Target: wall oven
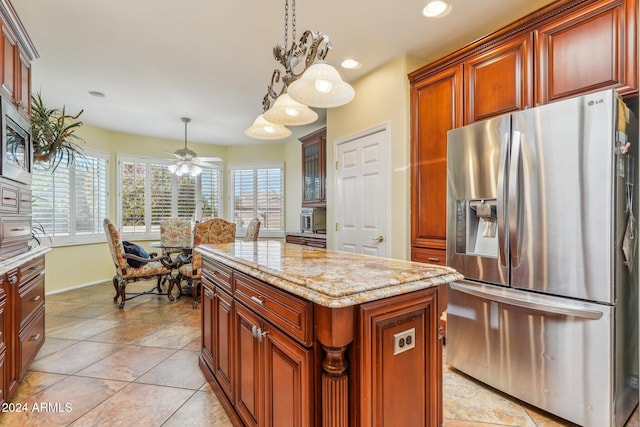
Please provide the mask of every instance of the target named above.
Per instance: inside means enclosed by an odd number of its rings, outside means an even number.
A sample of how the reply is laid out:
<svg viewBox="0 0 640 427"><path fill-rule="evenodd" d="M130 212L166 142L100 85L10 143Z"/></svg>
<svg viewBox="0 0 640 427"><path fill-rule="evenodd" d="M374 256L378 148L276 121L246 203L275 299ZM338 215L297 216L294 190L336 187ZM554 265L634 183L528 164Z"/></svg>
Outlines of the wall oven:
<svg viewBox="0 0 640 427"><path fill-rule="evenodd" d="M2 159L0 172L2 176L26 184L31 184L31 176L33 159L32 154L32 150L31 127L29 122L20 114L15 106L3 98L1 101L2 151Z"/></svg>

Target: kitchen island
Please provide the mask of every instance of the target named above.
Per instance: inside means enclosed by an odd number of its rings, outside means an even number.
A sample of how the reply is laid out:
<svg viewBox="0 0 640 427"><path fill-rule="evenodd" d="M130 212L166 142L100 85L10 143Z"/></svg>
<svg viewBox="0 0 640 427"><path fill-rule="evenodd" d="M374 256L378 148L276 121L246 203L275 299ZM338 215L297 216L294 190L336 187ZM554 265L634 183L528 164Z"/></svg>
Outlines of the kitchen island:
<svg viewBox="0 0 640 427"><path fill-rule="evenodd" d="M198 246L196 250L203 255L202 300L202 349L199 364L235 425L254 426L328 426L403 425L440 426L442 421L442 345L439 335L438 318L446 303L446 284L462 277L448 267L332 251L276 241L260 241Z"/></svg>

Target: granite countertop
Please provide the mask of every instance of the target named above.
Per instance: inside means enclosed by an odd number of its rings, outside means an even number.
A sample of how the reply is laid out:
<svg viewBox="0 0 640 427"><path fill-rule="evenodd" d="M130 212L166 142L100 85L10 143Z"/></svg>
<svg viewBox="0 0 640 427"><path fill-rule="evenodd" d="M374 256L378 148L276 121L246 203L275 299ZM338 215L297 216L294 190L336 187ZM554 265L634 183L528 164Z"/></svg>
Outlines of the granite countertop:
<svg viewBox="0 0 640 427"><path fill-rule="evenodd" d="M302 237L313 238L322 239L326 240L326 234L320 233L300 232L286 232L286 236L287 235Z"/></svg>
<svg viewBox="0 0 640 427"><path fill-rule="evenodd" d="M346 307L439 285L462 279L461 275L449 267L328 250L270 240L254 242L238 242L215 245L202 245L194 249L206 257L216 260L232 268L323 306L334 308Z"/></svg>
<svg viewBox="0 0 640 427"><path fill-rule="evenodd" d="M31 260L42 255L51 250L50 247L43 246L39 246L35 248L21 254L12 257L6 260L0 262L0 274L4 274L26 262Z"/></svg>

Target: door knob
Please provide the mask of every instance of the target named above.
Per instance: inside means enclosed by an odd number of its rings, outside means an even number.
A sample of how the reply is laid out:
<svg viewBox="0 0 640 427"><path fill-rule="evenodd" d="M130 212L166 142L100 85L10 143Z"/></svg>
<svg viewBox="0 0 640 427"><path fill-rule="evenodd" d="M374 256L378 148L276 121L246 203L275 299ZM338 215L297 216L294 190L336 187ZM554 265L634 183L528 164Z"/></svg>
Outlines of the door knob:
<svg viewBox="0 0 640 427"><path fill-rule="evenodd" d="M382 235L378 236L379 237L373 239L373 240L378 242L380 243L384 241L384 237Z"/></svg>

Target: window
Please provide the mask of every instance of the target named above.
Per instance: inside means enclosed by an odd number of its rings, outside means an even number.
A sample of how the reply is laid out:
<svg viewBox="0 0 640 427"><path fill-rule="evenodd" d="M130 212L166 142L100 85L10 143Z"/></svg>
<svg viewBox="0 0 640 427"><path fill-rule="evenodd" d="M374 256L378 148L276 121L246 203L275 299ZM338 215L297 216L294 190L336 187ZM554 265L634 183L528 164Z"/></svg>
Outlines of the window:
<svg viewBox="0 0 640 427"><path fill-rule="evenodd" d="M66 156L54 172L39 163L34 164L32 177L33 209L32 217L35 225L41 225L53 246L59 245L105 241L103 222L108 213L108 153L85 149L85 157L76 159L76 165L67 166Z"/></svg>
<svg viewBox="0 0 640 427"><path fill-rule="evenodd" d="M212 217L219 217L221 212L221 168L206 169L197 177L184 176L178 177L170 173L168 167L172 161L165 159L157 159L120 155L118 159L118 221L123 235L141 238L157 238L162 220L174 217L196 220Z"/></svg>
<svg viewBox="0 0 640 427"><path fill-rule="evenodd" d="M280 237L284 235L284 168L282 163L275 164L241 165L229 165L230 204L230 218L237 223L238 235L243 235L249 222L254 218L259 218L261 222L261 235L273 237Z"/></svg>

